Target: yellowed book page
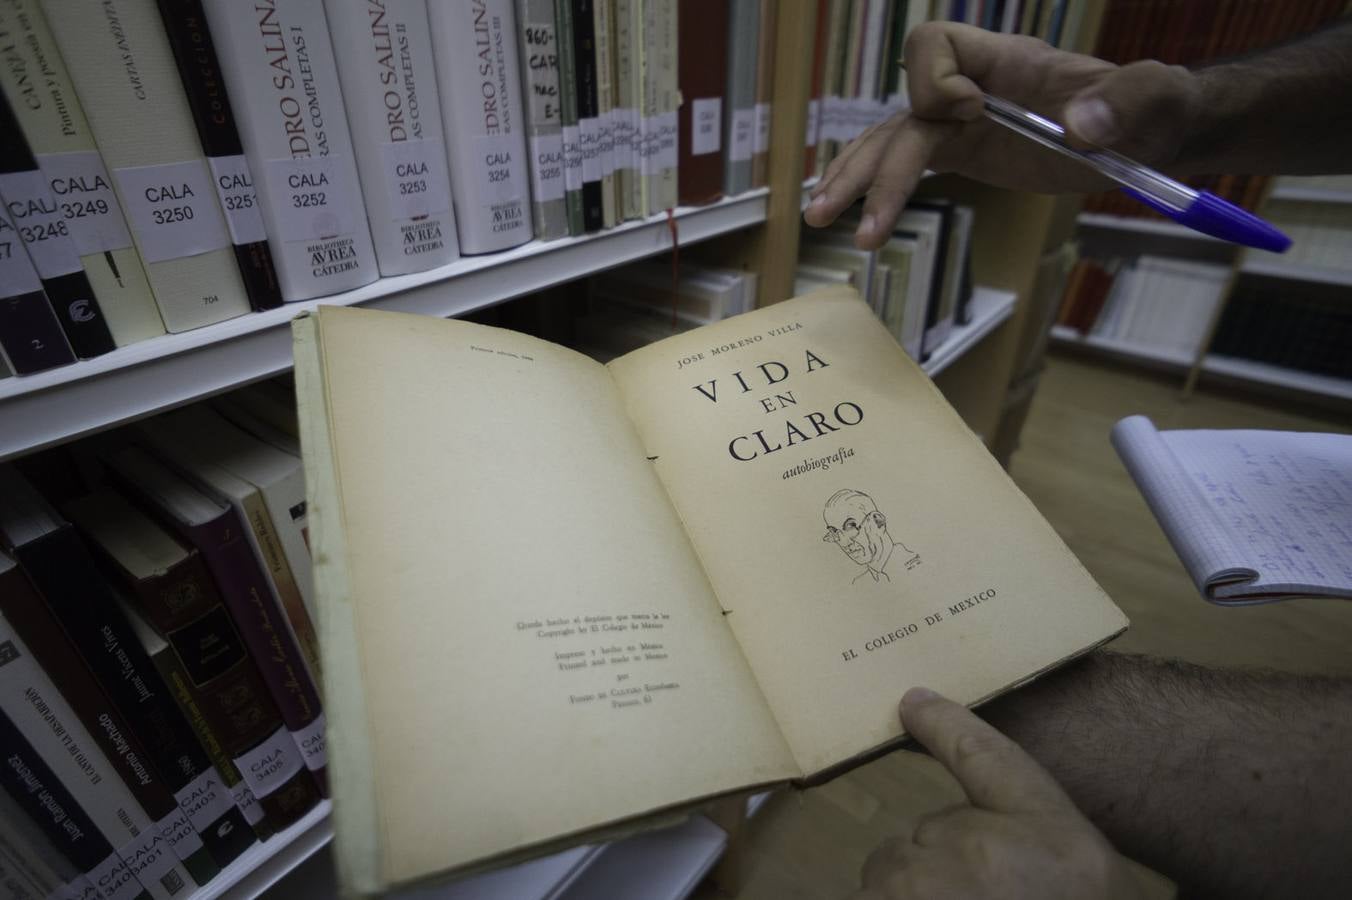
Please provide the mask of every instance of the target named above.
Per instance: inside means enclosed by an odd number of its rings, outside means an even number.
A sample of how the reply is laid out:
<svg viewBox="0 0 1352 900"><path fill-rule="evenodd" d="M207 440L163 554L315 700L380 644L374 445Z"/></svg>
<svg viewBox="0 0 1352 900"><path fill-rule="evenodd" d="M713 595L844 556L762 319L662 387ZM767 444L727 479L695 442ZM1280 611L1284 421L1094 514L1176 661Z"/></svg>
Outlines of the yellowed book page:
<svg viewBox="0 0 1352 900"><path fill-rule="evenodd" d="M808 776L900 736L896 704L907 687L924 684L966 704L975 703L1119 632L1127 621L852 289L833 287L660 342L610 363L633 419L685 525L747 658L802 769Z"/></svg>
<svg viewBox="0 0 1352 900"><path fill-rule="evenodd" d="M795 777L799 774L636 434L607 370L579 354L513 332L421 316L320 306L315 325L298 326L297 371L316 555L323 663L327 691L339 848L375 868L346 882L367 887L400 883L722 791Z"/></svg>

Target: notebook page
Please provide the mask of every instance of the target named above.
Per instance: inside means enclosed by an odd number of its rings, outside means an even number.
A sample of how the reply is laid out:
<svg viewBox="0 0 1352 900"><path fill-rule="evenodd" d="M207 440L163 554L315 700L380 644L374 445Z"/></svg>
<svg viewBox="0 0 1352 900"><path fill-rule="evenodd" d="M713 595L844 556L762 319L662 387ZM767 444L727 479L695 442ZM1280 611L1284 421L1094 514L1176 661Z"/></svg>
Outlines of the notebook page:
<svg viewBox="0 0 1352 900"><path fill-rule="evenodd" d="M1352 435L1248 430L1206 431L1164 431L1159 435L1185 469L1232 542L1258 576L1252 583L1212 585L1208 597L1217 601L1260 602L1295 595L1334 594L1352 597Z"/></svg>
<svg viewBox="0 0 1352 900"><path fill-rule="evenodd" d="M1147 417L1132 416L1117 422L1111 433L1112 443L1198 589L1204 595L1208 595L1207 585L1220 580L1230 581L1250 579L1258 574L1246 563L1245 558L1224 527L1215 507L1208 500L1185 466L1165 440L1166 436L1180 432L1159 432Z"/></svg>

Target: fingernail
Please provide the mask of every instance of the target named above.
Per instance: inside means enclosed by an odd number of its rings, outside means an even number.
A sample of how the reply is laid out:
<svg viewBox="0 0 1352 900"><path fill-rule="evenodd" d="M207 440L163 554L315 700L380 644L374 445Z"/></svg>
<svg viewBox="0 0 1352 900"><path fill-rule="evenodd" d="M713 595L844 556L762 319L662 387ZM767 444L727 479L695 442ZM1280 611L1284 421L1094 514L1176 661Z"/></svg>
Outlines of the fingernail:
<svg viewBox="0 0 1352 900"><path fill-rule="evenodd" d="M1091 98L1074 102L1068 106L1065 114L1068 125L1078 136L1087 141L1098 144L1107 144L1112 142L1119 136L1115 117L1111 109L1105 101L1099 98Z"/></svg>
<svg viewBox="0 0 1352 900"><path fill-rule="evenodd" d="M924 687L913 687L906 692L902 699L902 706L921 704L937 699L939 696L936 692Z"/></svg>

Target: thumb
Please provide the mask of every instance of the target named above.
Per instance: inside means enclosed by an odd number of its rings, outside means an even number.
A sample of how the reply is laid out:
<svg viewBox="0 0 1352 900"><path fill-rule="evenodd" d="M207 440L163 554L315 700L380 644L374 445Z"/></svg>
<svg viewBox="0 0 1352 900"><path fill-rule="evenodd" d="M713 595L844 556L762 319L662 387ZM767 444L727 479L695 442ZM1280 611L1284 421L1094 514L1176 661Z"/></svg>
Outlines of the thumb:
<svg viewBox="0 0 1352 900"><path fill-rule="evenodd" d="M900 710L903 727L955 776L974 807L996 812L1037 812L1074 808L1073 803L1051 776L1015 743L964 707L924 688L912 688L902 699Z"/></svg>
<svg viewBox="0 0 1352 900"><path fill-rule="evenodd" d="M1195 76L1185 68L1148 60L1137 62L1115 69L1072 97L1064 109L1063 118L1072 144L1082 149L1092 146L1106 147L1156 163L1168 161L1165 150L1177 148L1200 97L1200 87Z"/></svg>

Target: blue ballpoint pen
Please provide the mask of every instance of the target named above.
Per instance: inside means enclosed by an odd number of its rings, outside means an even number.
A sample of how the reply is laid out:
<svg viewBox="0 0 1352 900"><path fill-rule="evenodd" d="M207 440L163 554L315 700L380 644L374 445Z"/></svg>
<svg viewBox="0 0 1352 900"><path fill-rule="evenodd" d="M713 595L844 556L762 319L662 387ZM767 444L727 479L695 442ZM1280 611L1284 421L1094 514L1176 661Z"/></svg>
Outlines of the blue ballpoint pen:
<svg viewBox="0 0 1352 900"><path fill-rule="evenodd" d="M1280 253L1290 248L1291 239L1268 223L1250 213L1207 192L1196 190L1115 152L1105 149L1079 150L1067 144L1062 126L1007 100L984 93L985 115L995 122L1029 139L1089 166L1121 185L1124 192L1192 230L1234 243Z"/></svg>

